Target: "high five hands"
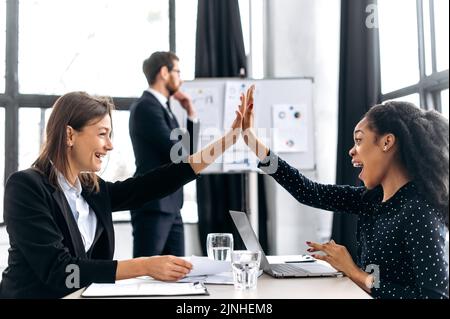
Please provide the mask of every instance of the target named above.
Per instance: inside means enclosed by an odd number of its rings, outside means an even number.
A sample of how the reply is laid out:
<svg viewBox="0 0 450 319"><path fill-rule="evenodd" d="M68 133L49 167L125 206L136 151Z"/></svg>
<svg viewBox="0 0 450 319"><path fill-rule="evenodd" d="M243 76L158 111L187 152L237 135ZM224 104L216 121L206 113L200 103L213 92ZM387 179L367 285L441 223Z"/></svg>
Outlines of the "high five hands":
<svg viewBox="0 0 450 319"><path fill-rule="evenodd" d="M269 149L258 139L254 130L254 99L255 85L253 85L247 90L246 94L241 94L240 99L240 104L236 113L236 117L232 125L232 128L235 133L234 135L237 141L239 134L242 135L244 140L246 144L257 156L261 161L267 156Z"/></svg>
<svg viewBox="0 0 450 319"><path fill-rule="evenodd" d="M236 117L231 128L240 130L240 133L244 134L247 129L253 129L253 123L254 123L253 119L254 117L253 112L254 94L255 86L253 85L247 90L246 94L241 93L240 100L240 104L236 113Z"/></svg>

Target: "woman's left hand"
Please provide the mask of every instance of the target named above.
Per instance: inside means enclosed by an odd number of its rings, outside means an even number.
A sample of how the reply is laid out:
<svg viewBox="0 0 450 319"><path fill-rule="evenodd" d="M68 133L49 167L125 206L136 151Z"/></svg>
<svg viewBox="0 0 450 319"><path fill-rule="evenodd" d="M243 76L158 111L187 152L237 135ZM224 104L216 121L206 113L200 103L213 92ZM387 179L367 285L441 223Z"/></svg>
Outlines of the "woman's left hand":
<svg viewBox="0 0 450 319"><path fill-rule="evenodd" d="M342 272L348 276L354 272L360 270L353 260L350 254L345 246L339 245L334 242L334 240L329 241L329 242L322 244L311 242L306 242L310 248L306 251L311 252L315 252L322 251L326 255L312 254L315 259L323 260L327 262L337 270Z"/></svg>
<svg viewBox="0 0 450 319"><path fill-rule="evenodd" d="M233 144L237 142L241 133L242 129L243 115L244 114L246 105L245 106L246 100L245 96L241 93L240 99L241 103L239 106L238 110L236 110L236 117L232 124L231 129L232 127L232 132L231 132L233 140Z"/></svg>

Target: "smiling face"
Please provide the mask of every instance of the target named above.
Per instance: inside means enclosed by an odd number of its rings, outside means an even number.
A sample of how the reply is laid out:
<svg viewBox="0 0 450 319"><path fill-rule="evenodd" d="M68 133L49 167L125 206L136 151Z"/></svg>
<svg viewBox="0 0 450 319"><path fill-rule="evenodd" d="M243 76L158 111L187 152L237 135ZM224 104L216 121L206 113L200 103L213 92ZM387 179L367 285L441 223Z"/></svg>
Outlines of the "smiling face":
<svg viewBox="0 0 450 319"><path fill-rule="evenodd" d="M85 126L79 131L74 130L72 127L68 126L67 131L68 156L69 166L72 176L76 176L81 172L97 172L101 169L102 159L107 153L113 149L111 138L111 117L107 115L100 120L95 120Z"/></svg>
<svg viewBox="0 0 450 319"><path fill-rule="evenodd" d="M392 162L392 152L390 152L394 142L392 134L388 134L384 136L377 136L375 132L369 128L369 124L366 118L363 118L356 126L354 130L354 146L350 149L349 154L352 158L352 163L354 167L362 168L358 177L362 180L367 188L371 189L381 184L385 179L390 166Z"/></svg>

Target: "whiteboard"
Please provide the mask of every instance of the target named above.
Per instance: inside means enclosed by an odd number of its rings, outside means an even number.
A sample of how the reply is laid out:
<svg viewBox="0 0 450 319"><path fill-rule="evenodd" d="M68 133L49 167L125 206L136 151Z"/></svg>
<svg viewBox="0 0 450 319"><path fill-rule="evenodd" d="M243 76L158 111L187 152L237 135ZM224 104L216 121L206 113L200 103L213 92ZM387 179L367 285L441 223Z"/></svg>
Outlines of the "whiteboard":
<svg viewBox="0 0 450 319"><path fill-rule="evenodd" d="M235 116L235 111L238 107L240 93L245 91L254 83L256 87L255 94L255 128L260 139L275 152L288 162L293 167L304 170L315 170L314 118L312 99L313 80L308 78L269 79L261 80L218 78L211 79L201 79L185 82L182 87L183 91L190 95L196 108L200 124L197 144L199 148L203 148L210 142L218 138L229 129ZM228 173L257 171L257 158L245 145L241 139L233 149L228 151L207 169L203 173ZM186 123L186 113L174 99L172 103L174 111L181 123Z"/></svg>

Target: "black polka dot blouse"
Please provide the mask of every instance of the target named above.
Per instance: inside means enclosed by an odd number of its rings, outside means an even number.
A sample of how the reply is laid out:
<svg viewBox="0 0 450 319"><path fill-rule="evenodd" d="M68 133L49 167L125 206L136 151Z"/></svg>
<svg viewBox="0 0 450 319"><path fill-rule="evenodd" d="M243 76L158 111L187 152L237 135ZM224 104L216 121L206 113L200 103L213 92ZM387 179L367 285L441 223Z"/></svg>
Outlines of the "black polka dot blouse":
<svg viewBox="0 0 450 319"><path fill-rule="evenodd" d="M378 268L379 274L379 280L375 279L375 287L371 289L372 296L376 298L448 298L449 279L448 274L448 264L445 258L445 244L446 226L437 213L436 209L419 194L413 182L408 183L398 190L396 194L386 202L382 202L383 195L381 187L368 192L365 187L344 186L319 184L308 179L276 155L270 151L269 156L257 167L270 175L295 198L305 205L336 212L350 213L358 215L357 237L358 247L357 265L364 270ZM274 165L279 165L274 174Z"/></svg>

